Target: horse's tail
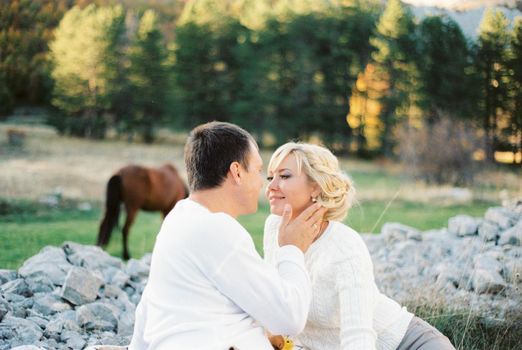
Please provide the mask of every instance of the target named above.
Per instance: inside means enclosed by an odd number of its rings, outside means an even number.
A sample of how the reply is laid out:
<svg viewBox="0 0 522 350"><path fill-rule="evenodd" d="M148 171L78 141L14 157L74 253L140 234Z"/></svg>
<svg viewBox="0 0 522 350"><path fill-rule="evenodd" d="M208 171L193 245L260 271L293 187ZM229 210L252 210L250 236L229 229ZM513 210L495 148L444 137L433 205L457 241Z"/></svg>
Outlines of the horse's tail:
<svg viewBox="0 0 522 350"><path fill-rule="evenodd" d="M106 246L109 242L112 231L118 223L119 219L122 186L121 175L113 175L109 180L107 185L106 202L105 214L100 226L97 243L98 246Z"/></svg>

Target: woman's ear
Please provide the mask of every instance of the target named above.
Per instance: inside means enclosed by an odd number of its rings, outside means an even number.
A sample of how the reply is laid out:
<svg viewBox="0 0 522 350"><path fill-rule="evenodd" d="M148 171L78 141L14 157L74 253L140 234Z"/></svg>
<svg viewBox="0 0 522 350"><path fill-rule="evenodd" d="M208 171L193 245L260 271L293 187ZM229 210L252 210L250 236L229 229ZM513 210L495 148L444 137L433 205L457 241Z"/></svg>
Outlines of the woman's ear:
<svg viewBox="0 0 522 350"><path fill-rule="evenodd" d="M320 196L321 192L321 189L319 185L315 183L314 185L313 183L313 187L311 195L312 198L316 198Z"/></svg>

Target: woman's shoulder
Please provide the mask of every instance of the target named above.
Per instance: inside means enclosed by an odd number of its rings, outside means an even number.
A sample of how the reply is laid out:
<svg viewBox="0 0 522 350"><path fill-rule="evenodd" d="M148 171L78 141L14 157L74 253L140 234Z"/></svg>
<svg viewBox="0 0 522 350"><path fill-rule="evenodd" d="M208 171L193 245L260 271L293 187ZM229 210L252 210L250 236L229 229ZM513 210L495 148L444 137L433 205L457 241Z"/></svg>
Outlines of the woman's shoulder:
<svg viewBox="0 0 522 350"><path fill-rule="evenodd" d="M364 257L369 256L368 249L364 241L358 232L343 223L336 221L331 221L327 234L328 236L329 250L337 252L337 258L343 259L347 258L351 258L363 255Z"/></svg>

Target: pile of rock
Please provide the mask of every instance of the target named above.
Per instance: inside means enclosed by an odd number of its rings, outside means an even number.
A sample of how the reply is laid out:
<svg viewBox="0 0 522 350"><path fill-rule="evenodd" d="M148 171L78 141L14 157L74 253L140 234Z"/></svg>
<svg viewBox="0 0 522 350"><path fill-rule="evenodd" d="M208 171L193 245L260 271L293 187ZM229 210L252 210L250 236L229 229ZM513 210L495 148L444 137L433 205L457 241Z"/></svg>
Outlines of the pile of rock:
<svg viewBox="0 0 522 350"><path fill-rule="evenodd" d="M421 232L411 227L395 223L384 224L381 235L363 235L373 259L376 280L382 292L402 303L412 304L418 301L427 301L467 312L475 312L485 316L491 321L502 322L510 314L522 312L522 201L505 206L489 208L483 218L477 218L461 215L449 219L448 228Z"/></svg>
<svg viewBox="0 0 522 350"><path fill-rule="evenodd" d="M27 260L18 271L0 270L0 350L31 344L44 349L82 349L90 345L103 344L124 345L129 343L133 328L135 307L141 296L149 272L150 255L146 255L140 260L130 260L126 265L120 260L109 255L98 247L67 242L61 247L46 247L38 254Z"/></svg>
<svg viewBox="0 0 522 350"><path fill-rule="evenodd" d="M67 242L61 247L46 247L38 254L27 260L18 271L0 270L0 350L31 344L37 349L79 349L98 344L124 345L129 343L133 329L135 308L140 298L149 273L150 254L139 260L131 260L126 264L97 247ZM522 312L522 201L509 206L490 208L483 219L460 215L450 219L447 228L424 232L396 223L386 223L380 235L363 235L373 258L376 279L381 291L402 303L409 303L420 298L485 315L495 322L502 322L509 312Z"/></svg>

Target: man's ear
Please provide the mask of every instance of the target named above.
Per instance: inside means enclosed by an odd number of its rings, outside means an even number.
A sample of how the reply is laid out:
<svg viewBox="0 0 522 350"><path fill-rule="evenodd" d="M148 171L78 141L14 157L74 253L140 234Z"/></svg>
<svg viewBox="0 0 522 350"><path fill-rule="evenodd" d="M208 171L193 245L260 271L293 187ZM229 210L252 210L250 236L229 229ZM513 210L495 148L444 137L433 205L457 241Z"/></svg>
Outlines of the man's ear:
<svg viewBox="0 0 522 350"><path fill-rule="evenodd" d="M232 178L237 185L241 184L242 174L242 169L240 164L238 163L240 162L233 162L230 164L229 171L229 172L232 177Z"/></svg>

